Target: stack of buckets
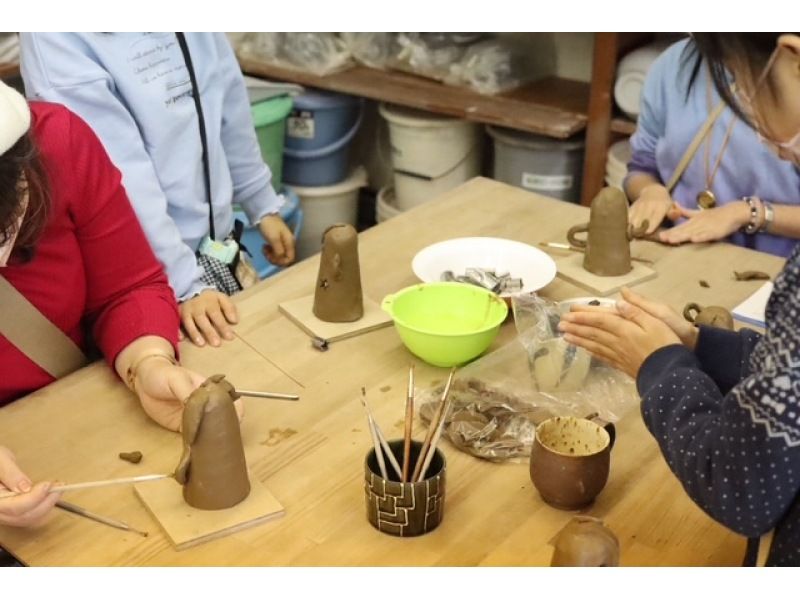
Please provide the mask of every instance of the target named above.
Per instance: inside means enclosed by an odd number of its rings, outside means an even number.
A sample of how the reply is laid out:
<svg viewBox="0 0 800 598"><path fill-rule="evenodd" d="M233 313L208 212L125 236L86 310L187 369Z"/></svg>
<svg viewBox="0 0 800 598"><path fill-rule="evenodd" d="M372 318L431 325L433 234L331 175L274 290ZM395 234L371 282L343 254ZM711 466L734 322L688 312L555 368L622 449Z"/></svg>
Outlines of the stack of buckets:
<svg viewBox="0 0 800 598"><path fill-rule="evenodd" d="M488 126L487 131L494 140L494 165L492 178L536 193L571 202L578 202L580 198L584 148L584 139L558 140L514 130Z"/></svg>
<svg viewBox="0 0 800 598"><path fill-rule="evenodd" d="M385 187L379 192L376 205L377 221L381 222L428 201L480 174L482 132L478 125L457 119L439 116L408 108L381 105L380 112L388 123L390 140L394 187Z"/></svg>
<svg viewBox="0 0 800 598"><path fill-rule="evenodd" d="M280 212L282 218L297 236L302 229L303 223L303 215L297 195L288 188L282 187L283 149L286 127L286 120L292 109L292 98L287 95L279 95L272 97L251 103L251 113L263 160L268 166L272 175L272 185L275 191L283 195L285 202ZM241 220L245 225L242 242L252 255L253 265L262 279L277 273L280 268L268 262L262 251L264 240L257 228L247 226L248 222L244 213L237 209L233 214L237 220Z"/></svg>
<svg viewBox="0 0 800 598"><path fill-rule="evenodd" d="M361 167L349 170L349 149L363 118L363 100L344 95L318 91L307 91L294 98L294 106L288 119L284 151L284 180L298 196L304 217L304 225L297 239L297 260L304 259L320 251L323 233L331 224L342 223L357 224L358 191L367 184L366 171Z"/></svg>

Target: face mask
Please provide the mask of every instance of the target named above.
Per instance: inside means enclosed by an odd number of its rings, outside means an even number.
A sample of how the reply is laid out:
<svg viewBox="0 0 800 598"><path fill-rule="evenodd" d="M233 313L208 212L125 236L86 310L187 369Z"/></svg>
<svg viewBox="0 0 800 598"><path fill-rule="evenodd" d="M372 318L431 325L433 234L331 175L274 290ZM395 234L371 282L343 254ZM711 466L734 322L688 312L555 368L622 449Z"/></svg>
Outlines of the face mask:
<svg viewBox="0 0 800 598"><path fill-rule="evenodd" d="M27 189L25 188L23 199L24 203L22 211L16 222L13 233L0 248L0 268L5 267L10 257L24 217L27 209L28 199Z"/></svg>
<svg viewBox="0 0 800 598"><path fill-rule="evenodd" d="M754 97L763 85L777 57L780 48L776 47L767 64L756 82L753 93L749 97L741 92L737 93L737 98L742 111L754 127L760 141L779 157L784 160L793 162L796 165L800 166L800 131L789 140L784 142L779 142L769 138L763 133L753 107L752 97Z"/></svg>

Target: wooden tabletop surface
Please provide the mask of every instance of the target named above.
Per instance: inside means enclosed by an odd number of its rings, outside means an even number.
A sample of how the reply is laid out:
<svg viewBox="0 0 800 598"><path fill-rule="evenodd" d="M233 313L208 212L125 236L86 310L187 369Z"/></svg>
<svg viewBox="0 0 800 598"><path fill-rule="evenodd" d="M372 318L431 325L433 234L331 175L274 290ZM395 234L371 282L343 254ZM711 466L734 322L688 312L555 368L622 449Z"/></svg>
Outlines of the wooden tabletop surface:
<svg viewBox="0 0 800 598"><path fill-rule="evenodd" d="M366 521L363 482L363 460L371 444L358 394L365 385L378 421L388 437L401 437L407 365L417 363L417 386L422 389L442 380L447 372L427 365L409 355L392 327L333 344L324 354L312 348L308 337L278 312L278 302L312 293L318 265L317 255L237 296L241 319L236 339L219 349L182 346L183 363L203 374L225 373L236 386L301 394L300 403L247 399L242 430L249 467L287 509L284 518L178 553L128 486L72 492L68 500L151 532L147 539L57 511L41 529L0 528L0 543L30 565L547 565L551 555L550 540L573 515L544 504L530 482L527 462L495 464L476 459L441 442L447 461L447 498L442 526L423 537L401 539L379 533ZM103 364L95 364L2 409L0 416L0 439L15 452L22 467L33 478L72 482L173 470L180 454L181 438L149 421L134 398ZM622 565L739 565L745 541L709 518L687 498L634 409L618 423L608 485L586 513L603 518L620 539ZM475 179L438 199L362 233L360 249L364 293L375 300L417 281L410 268L414 253L436 241L463 236L497 236L530 243L564 240L568 227L587 220L589 209L545 198L487 179ZM687 301L733 307L757 289L761 282L735 282L731 271L754 269L776 274L784 260L726 244L673 248L635 241L632 254L654 260L658 277L635 288L680 309ZM559 300L588 293L557 278L540 293ZM145 454L139 466L118 460L118 452L137 450ZM513 322L506 322L494 347L513 338ZM423 438L426 429L417 419L414 437Z"/></svg>

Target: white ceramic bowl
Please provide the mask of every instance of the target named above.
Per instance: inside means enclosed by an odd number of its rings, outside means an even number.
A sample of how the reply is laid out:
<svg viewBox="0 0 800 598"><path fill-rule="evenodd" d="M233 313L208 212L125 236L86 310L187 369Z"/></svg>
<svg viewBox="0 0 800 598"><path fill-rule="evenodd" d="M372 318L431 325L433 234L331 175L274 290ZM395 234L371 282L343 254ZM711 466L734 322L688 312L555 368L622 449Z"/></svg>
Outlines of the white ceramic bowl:
<svg viewBox="0 0 800 598"><path fill-rule="evenodd" d="M483 237L470 237L447 240L431 245L420 251L413 259L412 268L416 276L424 282L435 282L440 280L442 272L449 270L458 275L464 274L466 269L470 267L493 269L498 272L509 272L512 277L521 278L523 282L522 294L533 292L542 288L551 282L556 274L556 265L552 258L544 252L528 244L501 238ZM509 297L516 293L505 293L500 296Z"/></svg>

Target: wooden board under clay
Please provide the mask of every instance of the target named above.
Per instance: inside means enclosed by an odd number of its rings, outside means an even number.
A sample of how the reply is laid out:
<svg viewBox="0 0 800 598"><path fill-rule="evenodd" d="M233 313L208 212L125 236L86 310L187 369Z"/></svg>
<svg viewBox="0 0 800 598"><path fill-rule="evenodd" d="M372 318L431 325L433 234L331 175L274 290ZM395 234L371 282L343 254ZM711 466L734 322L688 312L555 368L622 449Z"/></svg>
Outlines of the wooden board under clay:
<svg viewBox="0 0 800 598"><path fill-rule="evenodd" d="M279 310L303 330L313 338L317 337L332 342L352 337L388 326L392 324L392 319L378 304L364 296L364 316L355 322L336 323L326 322L316 317L313 313L314 296L310 295L301 298L279 304Z"/></svg>
<svg viewBox="0 0 800 598"><path fill-rule="evenodd" d="M264 485L250 474L251 492L245 500L231 508L215 511L196 509L187 505L183 498L181 485L171 478L135 485L135 492L168 536L178 551L252 527L282 516L285 512L283 507Z"/></svg>
<svg viewBox="0 0 800 598"><path fill-rule="evenodd" d="M632 262L633 268L629 273L622 276L608 277L601 277L586 271L583 267L584 253L580 253L557 260L557 274L563 279L587 290L596 295L605 296L619 292L623 287L630 286L652 279L657 275L656 271L638 262Z"/></svg>

